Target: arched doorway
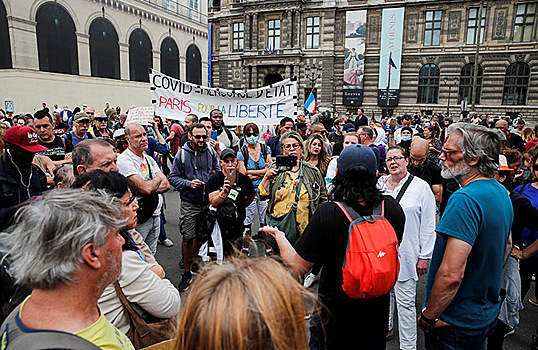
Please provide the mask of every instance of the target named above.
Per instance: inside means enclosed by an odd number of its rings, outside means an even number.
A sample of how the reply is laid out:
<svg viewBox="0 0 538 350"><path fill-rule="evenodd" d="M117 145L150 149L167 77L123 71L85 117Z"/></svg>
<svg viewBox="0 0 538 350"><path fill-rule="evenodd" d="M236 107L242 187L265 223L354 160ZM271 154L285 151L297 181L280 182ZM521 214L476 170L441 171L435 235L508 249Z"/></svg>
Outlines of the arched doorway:
<svg viewBox="0 0 538 350"><path fill-rule="evenodd" d="M172 38L168 37L169 38L164 39L161 45L161 72L169 76L179 79L179 50L175 42Z"/></svg>
<svg viewBox="0 0 538 350"><path fill-rule="evenodd" d="M76 34L76 29L73 20L67 11L62 7L56 3L47 3L40 7L36 15L36 28L38 49L39 63L40 70L43 71L72 74L78 74L79 70L78 63L78 54Z"/></svg>
<svg viewBox="0 0 538 350"><path fill-rule="evenodd" d="M200 52L198 48L195 44L191 44L187 49L186 58L186 81L196 84L202 84L202 71L201 56Z"/></svg>
<svg viewBox="0 0 538 350"><path fill-rule="evenodd" d="M143 29L135 29L131 34L129 40L129 55L130 77L131 81L149 82L149 68L152 68L152 45L149 37Z"/></svg>
<svg viewBox="0 0 538 350"><path fill-rule="evenodd" d="M9 31L8 27L7 14L6 10L2 1L0 1L0 68L12 68L11 51L10 42Z"/></svg>
<svg viewBox="0 0 538 350"><path fill-rule="evenodd" d="M269 73L264 77L264 81L263 86L267 86L278 82L283 80L283 77L278 73Z"/></svg>
<svg viewBox="0 0 538 350"><path fill-rule="evenodd" d="M91 70L91 76L98 77L120 79L119 41L117 33L113 25L106 18L97 18L91 23L89 32Z"/></svg>

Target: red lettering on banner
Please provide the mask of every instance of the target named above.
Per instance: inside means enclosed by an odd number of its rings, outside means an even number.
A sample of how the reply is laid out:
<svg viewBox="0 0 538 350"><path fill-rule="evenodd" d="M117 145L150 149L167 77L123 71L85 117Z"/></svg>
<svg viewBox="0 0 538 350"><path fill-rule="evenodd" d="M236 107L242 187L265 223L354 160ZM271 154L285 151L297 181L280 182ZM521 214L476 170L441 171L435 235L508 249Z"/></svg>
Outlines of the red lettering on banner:
<svg viewBox="0 0 538 350"><path fill-rule="evenodd" d="M159 96L159 107L168 108L172 110L177 109L178 111L182 111L186 113L191 113L192 109L191 107L186 104L190 102L191 101L187 100L174 98L167 98L164 96Z"/></svg>

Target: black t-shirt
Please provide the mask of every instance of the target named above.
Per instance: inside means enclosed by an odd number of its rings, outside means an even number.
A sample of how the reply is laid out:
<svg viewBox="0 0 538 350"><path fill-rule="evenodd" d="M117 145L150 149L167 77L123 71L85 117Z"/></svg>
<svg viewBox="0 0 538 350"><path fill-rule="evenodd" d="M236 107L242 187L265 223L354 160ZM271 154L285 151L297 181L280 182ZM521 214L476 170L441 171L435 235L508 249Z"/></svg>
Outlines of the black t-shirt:
<svg viewBox="0 0 538 350"><path fill-rule="evenodd" d="M329 141L332 142L336 143L343 142L343 135L341 134L337 134L336 132L332 132L328 137Z"/></svg>
<svg viewBox="0 0 538 350"><path fill-rule="evenodd" d="M333 145L332 156L339 156L343 149L343 141L339 142L338 142Z"/></svg>
<svg viewBox="0 0 538 350"><path fill-rule="evenodd" d="M179 147L183 147L188 141L188 131L186 131L181 134L179 143Z"/></svg>
<svg viewBox="0 0 538 350"><path fill-rule="evenodd" d="M343 281L342 270L348 239L349 220L338 206L331 201L320 205L312 217L304 232L295 245L296 252L304 259L310 262L314 262L323 266L320 279L319 290L320 299L325 307L321 310L329 347L347 349L357 348L357 342L372 341L386 336L388 324L389 295L373 299L353 299L347 296L342 288ZM401 243L405 222L405 215L399 203L392 196L384 196L385 217L393 227ZM355 205L354 209L361 215L371 215L374 208ZM321 331L315 321L311 330L318 335Z"/></svg>
<svg viewBox="0 0 538 350"><path fill-rule="evenodd" d="M506 146L507 148L516 149L520 151L521 152L525 152L525 144L522 138L518 135L510 132L507 137L507 142Z"/></svg>
<svg viewBox="0 0 538 350"><path fill-rule="evenodd" d="M69 128L69 127L66 123L62 122L58 123L56 123L53 130L54 135L60 136L66 133Z"/></svg>
<svg viewBox="0 0 538 350"><path fill-rule="evenodd" d="M411 174L420 178L429 184L430 186L435 185L443 184L443 179L441 175L441 167L437 165L428 158L425 162L424 167L421 172L415 170L413 166L408 166L408 170Z"/></svg>
<svg viewBox="0 0 538 350"><path fill-rule="evenodd" d="M255 191L251 181L248 176L245 175L238 172L237 175L238 176L236 184L231 188L239 193L234 201L237 209L237 217L235 221L244 222L246 215L246 200L255 196ZM212 192L221 190L224 182L224 175L221 171L212 175L206 183L206 193L208 194ZM226 202L231 201L230 194L222 205L226 205Z"/></svg>
<svg viewBox="0 0 538 350"><path fill-rule="evenodd" d="M68 140L64 138L65 144L65 149L64 144L62 140L59 136L55 136L55 139L50 143L45 143L40 139L38 140L39 144L49 149L36 154L49 157L52 161L64 160L66 153L72 152L73 148L72 143Z"/></svg>
<svg viewBox="0 0 538 350"><path fill-rule="evenodd" d="M513 206L514 214L512 229L512 238L513 244L522 248L522 236L521 234L524 227L528 228L532 231L538 231L538 214L538 209L534 207L528 198L516 192L510 192L510 198Z"/></svg>

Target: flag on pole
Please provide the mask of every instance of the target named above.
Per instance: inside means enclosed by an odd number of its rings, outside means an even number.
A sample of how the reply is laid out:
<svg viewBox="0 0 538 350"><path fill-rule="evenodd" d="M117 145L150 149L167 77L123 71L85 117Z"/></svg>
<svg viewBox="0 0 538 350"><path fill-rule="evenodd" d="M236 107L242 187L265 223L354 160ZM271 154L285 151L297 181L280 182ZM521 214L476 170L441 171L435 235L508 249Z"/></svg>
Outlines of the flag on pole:
<svg viewBox="0 0 538 350"><path fill-rule="evenodd" d="M397 69L397 67L395 63L392 59L392 51L389 56L389 62L388 62L390 66L395 67L393 68Z"/></svg>
<svg viewBox="0 0 538 350"><path fill-rule="evenodd" d="M304 106L304 107L307 111L315 114L317 109L318 104L313 93L314 92L311 92Z"/></svg>

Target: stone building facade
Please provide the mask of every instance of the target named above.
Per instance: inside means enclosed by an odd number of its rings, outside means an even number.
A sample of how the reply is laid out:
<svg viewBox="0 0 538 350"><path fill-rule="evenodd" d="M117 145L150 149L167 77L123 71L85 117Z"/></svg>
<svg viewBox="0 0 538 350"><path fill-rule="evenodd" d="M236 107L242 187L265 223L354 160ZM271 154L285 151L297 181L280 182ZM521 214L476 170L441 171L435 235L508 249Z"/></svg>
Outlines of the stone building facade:
<svg viewBox="0 0 538 350"><path fill-rule="evenodd" d="M382 14L384 9L403 7L405 12L400 73L400 97L398 106L391 109L395 113L424 111L428 113L446 112L450 93L450 113L455 114L462 111L462 101L467 100L465 111L471 111L472 100L471 96L476 46L476 32L479 24L482 36L479 48L478 90L475 112L516 115L520 113L529 118L538 118L538 53L537 2L522 0L492 0L485 2L482 12L482 22L478 20L480 1L449 1L339 0L335 1L321 0L272 1L262 0L210 0L209 21L212 27L212 85L238 89L263 86L278 79L294 77L298 80L299 104L303 104L311 89L311 82L305 75L305 67L322 66L321 76L314 83L320 109L343 111L358 107L343 105L344 41L347 11L367 10L364 68L364 93L362 106L368 116L374 113L378 116L384 108L378 105L378 91ZM279 43L275 45L277 35Z"/></svg>
<svg viewBox="0 0 538 350"><path fill-rule="evenodd" d="M122 106L124 110L132 105L142 106L151 104L148 71L150 67L181 79L207 85L208 61L207 2L197 0L0 0L0 102L3 109L5 100L13 100L15 112L30 112L41 107L41 103L67 105L71 108L85 104L101 107L107 102L114 106Z"/></svg>

